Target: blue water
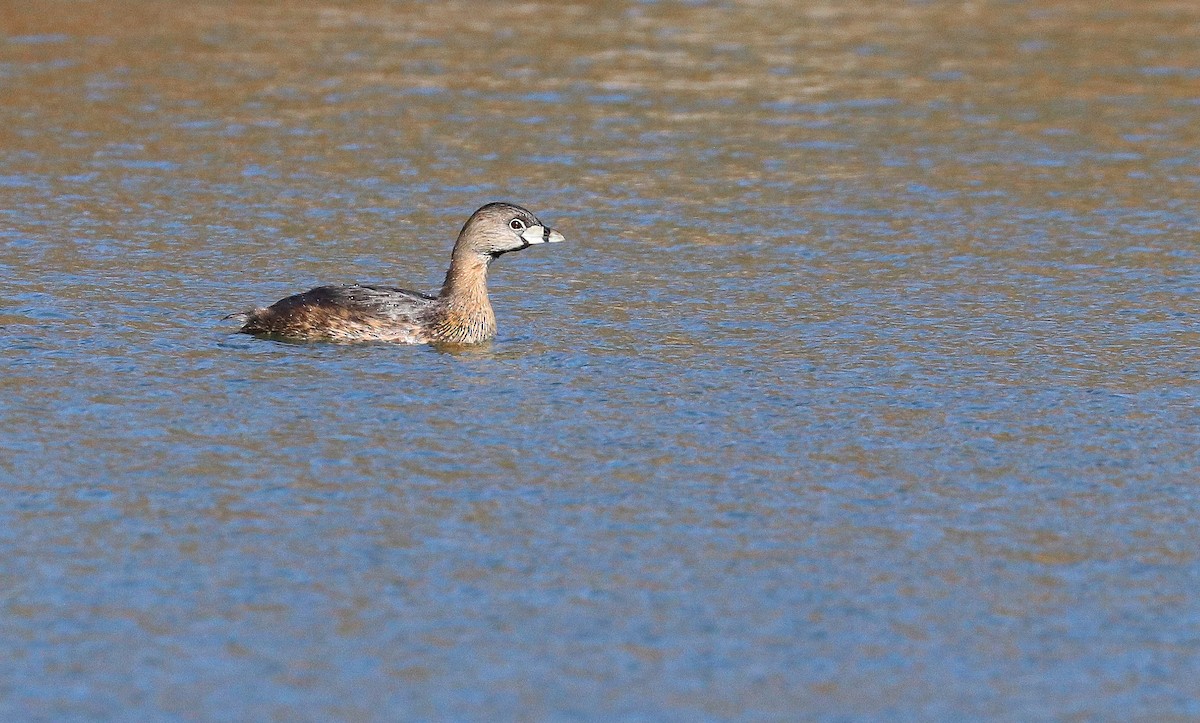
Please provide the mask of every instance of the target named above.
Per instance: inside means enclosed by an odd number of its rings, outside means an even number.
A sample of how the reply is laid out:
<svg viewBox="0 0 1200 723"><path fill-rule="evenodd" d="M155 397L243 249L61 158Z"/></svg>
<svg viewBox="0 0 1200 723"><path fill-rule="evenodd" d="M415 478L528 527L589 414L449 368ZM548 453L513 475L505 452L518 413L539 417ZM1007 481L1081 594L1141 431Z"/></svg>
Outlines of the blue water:
<svg viewBox="0 0 1200 723"><path fill-rule="evenodd" d="M0 146L0 711L5 719L899 719L903 720L1200 718L1200 490L1199 186L1195 89L1183 83L1200 61L1185 32L1196 13L1171 3L1118 3L1120 22L1089 8L984 7L970 24L941 2L863 8L720 5L542 6L526 32L487 34L452 6L359 5L322 11L202 6L192 17L167 18L133 2L131 27L56 10L25 18L0 48L9 117ZM569 240L504 257L491 272L498 339L474 350L278 343L239 335L223 315L320 284L358 281L436 288L457 229L475 206L498 198L526 204ZM504 26L502 5L472 11L488 27ZM1062 33L1091 38L1081 55Z"/></svg>

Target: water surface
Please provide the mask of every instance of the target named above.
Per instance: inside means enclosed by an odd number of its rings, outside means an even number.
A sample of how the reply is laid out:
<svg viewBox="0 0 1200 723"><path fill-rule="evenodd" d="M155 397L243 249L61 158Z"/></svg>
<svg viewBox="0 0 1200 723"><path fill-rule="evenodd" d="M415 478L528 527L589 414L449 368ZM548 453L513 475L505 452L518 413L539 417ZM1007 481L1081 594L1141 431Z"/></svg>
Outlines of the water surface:
<svg viewBox="0 0 1200 723"><path fill-rule="evenodd" d="M1191 2L304 3L53 2L0 10L0 573L0 702L5 718L622 718L1181 719L1200 717L1200 489L1200 330L1200 10ZM436 288L456 232L472 209L494 199L526 204L570 241L506 256L492 269L499 338L477 350L284 344L241 337L221 316L323 283L370 282Z"/></svg>

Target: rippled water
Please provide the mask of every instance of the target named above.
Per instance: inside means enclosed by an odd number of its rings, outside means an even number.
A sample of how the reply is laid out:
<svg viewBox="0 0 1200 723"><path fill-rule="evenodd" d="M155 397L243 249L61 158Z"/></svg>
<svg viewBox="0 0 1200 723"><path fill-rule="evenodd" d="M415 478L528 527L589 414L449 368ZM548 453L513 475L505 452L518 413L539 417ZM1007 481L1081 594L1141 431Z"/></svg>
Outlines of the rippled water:
<svg viewBox="0 0 1200 723"><path fill-rule="evenodd" d="M1200 414L1200 10L1193 2L253 3L43 2L0 8L0 325L0 708L6 718L632 718L1200 718ZM239 336L222 315L324 283L359 281L436 288L456 230L474 207L493 199L520 202L566 233L569 243L506 256L492 272L499 338L458 354L422 347L281 344Z"/></svg>

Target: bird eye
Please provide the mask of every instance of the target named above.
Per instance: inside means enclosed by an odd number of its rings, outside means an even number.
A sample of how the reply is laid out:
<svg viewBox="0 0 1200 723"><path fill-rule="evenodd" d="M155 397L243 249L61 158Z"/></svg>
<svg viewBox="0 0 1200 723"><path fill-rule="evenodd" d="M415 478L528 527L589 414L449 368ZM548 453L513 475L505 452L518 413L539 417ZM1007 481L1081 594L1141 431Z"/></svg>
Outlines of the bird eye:
<svg viewBox="0 0 1200 723"><path fill-rule="evenodd" d="M526 228L526 224L519 219L513 219L510 223L510 228L516 231L520 231Z"/></svg>

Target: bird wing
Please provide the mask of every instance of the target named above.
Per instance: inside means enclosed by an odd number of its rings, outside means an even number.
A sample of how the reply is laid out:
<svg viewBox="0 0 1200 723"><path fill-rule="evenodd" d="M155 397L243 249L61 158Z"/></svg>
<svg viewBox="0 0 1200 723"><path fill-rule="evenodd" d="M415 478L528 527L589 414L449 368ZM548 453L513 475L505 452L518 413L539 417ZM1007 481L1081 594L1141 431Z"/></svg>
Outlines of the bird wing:
<svg viewBox="0 0 1200 723"><path fill-rule="evenodd" d="M345 309L365 315L395 321L413 321L436 300L435 296L398 288L356 285L322 286L281 300L270 307L275 312L285 314L291 309L307 306L335 307Z"/></svg>

